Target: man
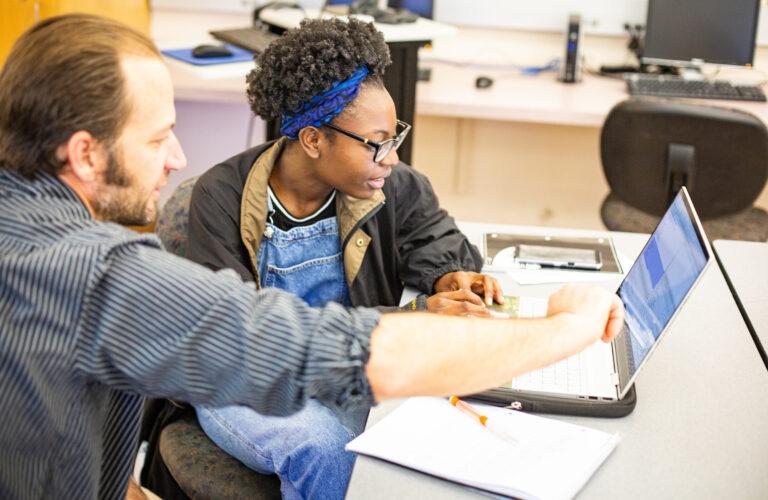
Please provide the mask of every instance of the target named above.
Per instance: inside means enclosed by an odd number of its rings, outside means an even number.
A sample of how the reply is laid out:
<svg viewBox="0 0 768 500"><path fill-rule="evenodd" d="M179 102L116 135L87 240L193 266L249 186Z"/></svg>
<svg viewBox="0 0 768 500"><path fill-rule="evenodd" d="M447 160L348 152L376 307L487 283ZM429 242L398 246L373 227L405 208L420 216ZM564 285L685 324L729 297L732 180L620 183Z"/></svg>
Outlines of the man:
<svg viewBox="0 0 768 500"><path fill-rule="evenodd" d="M605 342L615 336L624 318L619 298L594 288L566 288L551 297L548 318L518 322L444 317L428 314L384 314L365 308L347 310L336 304L314 309L285 291L256 289L228 270L216 273L162 251L156 237L136 234L113 223L145 223L155 216L159 189L170 172L185 167L185 159L172 130L175 117L171 81L155 47L142 35L118 23L83 14L51 18L36 25L17 41L0 75L0 376L0 498L123 498L133 462L142 395L171 398L211 407L243 403L264 414L287 415L301 409L309 397L344 410L395 397L473 393L503 383L516 375L572 355L601 337Z"/></svg>

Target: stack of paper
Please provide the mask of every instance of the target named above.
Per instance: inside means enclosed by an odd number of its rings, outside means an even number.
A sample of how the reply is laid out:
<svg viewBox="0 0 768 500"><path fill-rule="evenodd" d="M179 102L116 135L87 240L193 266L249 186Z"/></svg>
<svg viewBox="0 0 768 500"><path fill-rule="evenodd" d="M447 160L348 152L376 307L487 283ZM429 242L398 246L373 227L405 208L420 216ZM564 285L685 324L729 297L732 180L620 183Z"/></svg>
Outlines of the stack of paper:
<svg viewBox="0 0 768 500"><path fill-rule="evenodd" d="M527 499L571 499L582 487L617 444L618 436L558 421L495 407L476 405L502 432L492 432L442 398L411 398L346 446L348 450L382 459L460 483L501 494Z"/></svg>

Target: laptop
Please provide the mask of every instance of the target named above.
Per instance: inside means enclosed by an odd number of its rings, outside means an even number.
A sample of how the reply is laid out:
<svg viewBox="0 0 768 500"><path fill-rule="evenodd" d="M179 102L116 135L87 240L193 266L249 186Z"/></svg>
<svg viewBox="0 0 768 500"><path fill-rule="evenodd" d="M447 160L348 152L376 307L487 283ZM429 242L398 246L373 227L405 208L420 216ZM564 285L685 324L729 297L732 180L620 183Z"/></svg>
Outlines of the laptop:
<svg viewBox="0 0 768 500"><path fill-rule="evenodd" d="M472 396L476 399L525 411L579 415L614 417L626 415L634 409L636 398L633 383L654 351L713 259L710 246L686 189L682 187L617 290L625 306L626 316L622 331L611 343L597 342L582 352L552 365L520 376L501 387ZM546 315L547 299L522 297L506 306L513 317L533 317Z"/></svg>

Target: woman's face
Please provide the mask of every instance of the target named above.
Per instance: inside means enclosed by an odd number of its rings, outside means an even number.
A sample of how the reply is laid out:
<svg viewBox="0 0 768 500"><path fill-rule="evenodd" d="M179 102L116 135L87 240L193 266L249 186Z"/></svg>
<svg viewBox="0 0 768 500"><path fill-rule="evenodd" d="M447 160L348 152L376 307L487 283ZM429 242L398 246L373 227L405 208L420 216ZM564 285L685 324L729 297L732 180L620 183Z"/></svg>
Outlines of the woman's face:
<svg viewBox="0 0 768 500"><path fill-rule="evenodd" d="M353 197L363 199L371 197L375 191L383 187L386 179L399 160L397 153L393 150L379 163L374 162L374 147L341 133L325 127L324 133L332 135L332 140L327 142L318 165L317 174L320 179L337 190ZM388 92L382 87L363 85L357 98L351 103L350 107L333 120L332 124L340 128L379 143L395 136L397 123L394 103Z"/></svg>

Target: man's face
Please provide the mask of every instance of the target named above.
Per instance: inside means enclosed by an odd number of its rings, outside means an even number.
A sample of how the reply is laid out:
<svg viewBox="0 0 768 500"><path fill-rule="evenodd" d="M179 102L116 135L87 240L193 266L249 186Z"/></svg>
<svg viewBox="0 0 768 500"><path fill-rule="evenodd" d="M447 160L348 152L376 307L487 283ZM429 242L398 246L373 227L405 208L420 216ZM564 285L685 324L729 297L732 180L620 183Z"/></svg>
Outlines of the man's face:
<svg viewBox="0 0 768 500"><path fill-rule="evenodd" d="M330 148L330 154L320 168L318 173L326 183L338 190L353 197L363 199L370 198L377 189L381 189L392 170L399 160L396 152L392 151L379 163L374 162L374 148L343 134L333 131L334 141ZM337 117L332 123L344 129L374 141L381 142L394 136L397 124L395 108L392 98L385 89L372 86L363 86L351 109Z"/></svg>
<svg viewBox="0 0 768 500"><path fill-rule="evenodd" d="M172 85L167 69L157 58L128 56L123 59L122 66L126 81L126 92L131 111L122 132L115 142L106 152L106 161L91 203L98 219L133 225L144 225L156 219L160 188L165 184L170 171L186 167L186 159L179 143L172 131L175 120Z"/></svg>

